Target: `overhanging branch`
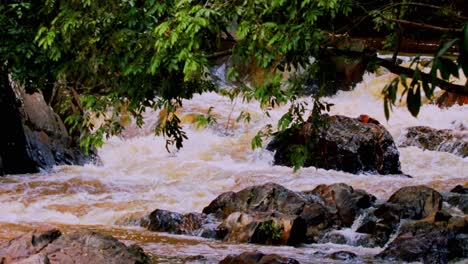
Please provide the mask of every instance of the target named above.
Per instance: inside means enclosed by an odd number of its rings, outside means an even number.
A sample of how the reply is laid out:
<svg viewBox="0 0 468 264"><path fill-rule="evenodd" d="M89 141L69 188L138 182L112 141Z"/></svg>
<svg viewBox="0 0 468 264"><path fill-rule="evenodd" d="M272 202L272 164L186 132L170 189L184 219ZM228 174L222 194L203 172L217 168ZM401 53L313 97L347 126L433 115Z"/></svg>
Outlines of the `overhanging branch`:
<svg viewBox="0 0 468 264"><path fill-rule="evenodd" d="M375 58L375 62L379 65L386 68L391 72L399 75L403 74L409 77L413 77L415 70L394 64L390 61L380 58ZM435 85L436 85L443 90L461 95L468 96L468 86L463 86L448 82L439 78L435 78ZM420 72L421 79L425 81L431 83L434 81L432 76L428 73Z"/></svg>
<svg viewBox="0 0 468 264"><path fill-rule="evenodd" d="M398 24L404 25L426 29L438 31L449 32L454 33L463 31L461 30L463 29L449 28L441 27L428 24L424 23L420 23L406 20L399 19L395 19L387 18L383 17L384 20L391 22L400 23Z"/></svg>
<svg viewBox="0 0 468 264"><path fill-rule="evenodd" d="M231 55L232 53L232 49L227 49L229 50L220 51L205 55L205 58L210 59L215 59L221 57L228 56L226 55Z"/></svg>

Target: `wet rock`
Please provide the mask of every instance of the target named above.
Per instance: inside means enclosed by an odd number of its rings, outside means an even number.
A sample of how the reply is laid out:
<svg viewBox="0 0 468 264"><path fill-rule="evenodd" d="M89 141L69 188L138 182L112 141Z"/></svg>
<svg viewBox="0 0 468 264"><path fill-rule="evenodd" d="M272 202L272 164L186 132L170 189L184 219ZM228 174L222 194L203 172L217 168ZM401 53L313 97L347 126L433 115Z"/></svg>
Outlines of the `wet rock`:
<svg viewBox="0 0 468 264"><path fill-rule="evenodd" d="M86 156L79 146L77 141L73 140L69 135L62 121L59 117L45 101L41 93L37 92L30 94L25 92L22 88L11 82L0 71L0 85L1 89L0 96L0 111L4 119L2 120L3 124L8 126L2 131L2 137L0 137L0 158L2 162L0 172L7 174L34 173L40 170L47 170L56 165L63 165L72 164L81 165L89 162L97 158L94 155Z"/></svg>
<svg viewBox="0 0 468 264"><path fill-rule="evenodd" d="M346 261L353 260L357 258L357 255L351 252L345 251L337 251L339 252L335 252L329 255L328 257L335 260L339 260Z"/></svg>
<svg viewBox="0 0 468 264"><path fill-rule="evenodd" d="M396 228L399 223L403 213L404 209L401 205L388 203L386 203L381 205L374 211L374 215L378 218L377 224L378 223L388 226L392 229Z"/></svg>
<svg viewBox="0 0 468 264"><path fill-rule="evenodd" d="M307 195L291 191L277 184L271 183L250 187L236 193L230 192L222 194L210 203L210 205L204 208L203 213L208 214L213 214L223 219L236 212L243 213L244 218L236 217L239 221L243 219L249 223L253 222L257 224L270 221L271 216L278 216L281 221L289 221L296 224L295 226L299 227L298 223L303 221L307 227L306 238L309 242L336 223L336 217L327 207L321 204L316 200L308 198ZM289 244L297 243L287 239ZM246 241L246 239L238 239L235 241ZM295 238L293 241L301 242ZM241 226L248 226L246 223Z"/></svg>
<svg viewBox="0 0 468 264"><path fill-rule="evenodd" d="M210 217L204 214L195 213L181 214L165 210L157 209L150 214L147 221L143 221L143 226L147 228L151 231L166 232L176 234L180 234L198 236L209 238L216 238L216 234L214 220Z"/></svg>
<svg viewBox="0 0 468 264"><path fill-rule="evenodd" d="M339 222L336 218L336 214L332 213L324 206L318 203L313 203L306 205L300 215L300 216L305 222L307 226L306 237L306 243L312 243L318 241L316 240L331 229L339 227Z"/></svg>
<svg viewBox="0 0 468 264"><path fill-rule="evenodd" d="M365 217L360 224L356 229L356 232L361 233L367 234L371 234L375 232L376 230L377 223L377 219L374 217Z"/></svg>
<svg viewBox="0 0 468 264"><path fill-rule="evenodd" d="M358 118L353 118L337 115L335 116L325 116L324 118L327 125L316 131L312 128L312 124L308 122L302 124L297 128L292 128L277 134L273 140L268 144L267 149L271 151L275 151L274 160L275 165L292 166L291 156L294 154L294 149L307 147L307 150L304 166L313 166L326 169L339 170L356 174L360 173L385 174L401 174L399 158L399 153L394 142L392 137L388 131L374 119L364 115Z"/></svg>
<svg viewBox="0 0 468 264"><path fill-rule="evenodd" d="M444 211L439 211L435 213L434 218L434 222L448 222L452 217L448 212Z"/></svg>
<svg viewBox="0 0 468 264"><path fill-rule="evenodd" d="M463 219L450 225L445 222L415 221L406 223L401 226L400 232L396 239L392 241L384 251L377 256L393 260L399 260L411 262L416 261L422 261L425 263L448 263L449 260L466 258L468 255L467 245L468 240L466 235L467 219Z"/></svg>
<svg viewBox="0 0 468 264"><path fill-rule="evenodd" d="M400 213L400 217L403 218L418 220L434 214L442 208L442 203L443 199L441 194L431 188L422 185L420 186L412 186L404 187L400 189L396 192L389 198L388 203L392 203L401 206Z"/></svg>
<svg viewBox="0 0 468 264"><path fill-rule="evenodd" d="M444 198L443 196L444 201L453 206L457 208L465 214L468 214L468 194L462 194L451 192L449 193L444 193Z"/></svg>
<svg viewBox="0 0 468 264"><path fill-rule="evenodd" d="M400 189L393 194L386 203L382 204L374 211L370 217L371 221L367 226L360 227L356 230L370 234L371 234L371 239L377 246L383 246L389 239L393 233L397 231L401 221L405 219L419 220L430 216L432 219L443 220L452 216L447 216L440 212L442 205L442 195L436 191L426 186L408 186Z"/></svg>
<svg viewBox="0 0 468 264"><path fill-rule="evenodd" d="M300 264L297 260L290 258L283 257L275 254L264 254L260 252L245 252L239 255L230 255L218 263L223 264Z"/></svg>
<svg viewBox="0 0 468 264"><path fill-rule="evenodd" d="M0 255L3 259L3 264L14 263L31 257L38 254L48 245L53 242L63 234L57 229L49 229L47 230L36 230L22 235L4 244L0 245ZM34 257L35 260L39 257ZM41 260L45 258L40 257Z"/></svg>
<svg viewBox="0 0 468 264"><path fill-rule="evenodd" d="M112 263L116 264L141 263L148 263L148 259L141 248L134 246L129 249L122 243L111 236L105 235L90 231L84 230L62 235L60 231L56 229L41 231L35 231L25 234L6 243L0 246L0 256L3 256L2 264L15 263L36 263L40 264L69 263Z"/></svg>
<svg viewBox="0 0 468 264"><path fill-rule="evenodd" d="M468 194L468 188L461 185L457 185L457 186L453 188L450 192L455 193L464 194Z"/></svg>
<svg viewBox="0 0 468 264"><path fill-rule="evenodd" d="M219 196L203 209L203 213L208 214L214 214L221 218L225 218L233 212L277 212L289 215L297 215L301 213L306 204L311 203L305 197L282 186L274 183L265 183L267 184L249 187L238 192L230 192L224 193Z"/></svg>
<svg viewBox="0 0 468 264"><path fill-rule="evenodd" d="M383 247L389 239L394 231L398 226L399 222L387 222L383 219L378 219L372 212L368 212L365 216L356 226L356 232L365 235L360 238L356 246L373 247Z"/></svg>
<svg viewBox="0 0 468 264"><path fill-rule="evenodd" d="M183 263L204 263L208 262L208 260L205 256L201 255L193 255L195 256L190 256L183 258Z"/></svg>
<svg viewBox="0 0 468 264"><path fill-rule="evenodd" d="M416 261L422 261L425 263L448 263L448 245L447 232L442 229L434 228L436 229L423 233L418 233L406 232L401 234L393 241L390 244L382 253L377 256L381 257L411 262Z"/></svg>
<svg viewBox="0 0 468 264"><path fill-rule="evenodd" d="M409 127L406 132L398 140L400 147L414 146L420 148L435 151L439 151L451 153L463 157L468 157L468 132L464 131L456 131L448 129L439 130L424 126Z"/></svg>
<svg viewBox="0 0 468 264"><path fill-rule="evenodd" d="M362 190L354 190L352 187L342 183L336 183L338 184L326 185L319 185L309 193L314 194L320 196L324 201L327 206L330 206L337 210L337 213L343 225L348 227L352 225L355 219L356 215L364 209L371 207L376 200L375 196L371 195L366 192Z"/></svg>
<svg viewBox="0 0 468 264"><path fill-rule="evenodd" d="M236 212L228 216L218 228L218 234L224 241L235 242L243 242L273 245L296 245L305 241L305 236L307 227L304 220L298 216L289 216L277 213L257 213L251 214Z"/></svg>

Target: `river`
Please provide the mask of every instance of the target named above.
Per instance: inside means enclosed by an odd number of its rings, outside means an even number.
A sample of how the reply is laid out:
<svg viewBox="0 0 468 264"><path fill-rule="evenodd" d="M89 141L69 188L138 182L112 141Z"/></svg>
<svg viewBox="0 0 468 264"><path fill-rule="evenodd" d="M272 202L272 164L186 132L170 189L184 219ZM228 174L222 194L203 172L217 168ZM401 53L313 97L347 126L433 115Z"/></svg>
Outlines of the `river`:
<svg viewBox="0 0 468 264"><path fill-rule="evenodd" d="M164 139L153 135L152 130L159 114L154 112L147 113L145 118L147 125L140 129L130 125L126 130L123 137L110 138L99 151L103 166L58 166L53 171L29 175L17 175L0 178L0 242L14 237L37 226L52 225L67 231L85 228L95 229L114 236L128 243L137 243L163 263L183 262L187 256L191 262L197 263L197 255L204 255L208 262L216 262L228 254L258 249L266 253L272 252L293 257L304 263L313 263L320 258L316 252L332 252L340 250L348 250L365 257L381 252L382 248L366 248L349 245L324 244L308 245L301 247L274 247L245 244L231 244L205 239L148 232L138 227L138 218L158 208L181 212L199 212L217 196L225 191L237 191L251 185L274 182L296 191L313 189L317 184L344 182L356 188L362 188L382 199L386 199L399 188L404 186L425 184L439 191L448 191L457 184L468 185L468 159L442 152L426 151L413 147L399 148L403 172L414 178L376 175L354 175L342 172L312 168L304 168L296 172L289 168L272 165L272 154L262 149L252 150L250 140L266 123L276 124L278 119L287 109L288 105L269 110L270 117L265 116L256 102L246 103L239 98L232 102L227 98L214 93L205 93L185 102L179 113L189 138L179 152L167 153ZM389 121L385 120L380 90L392 78L392 74L367 74L362 82L352 91L339 93L325 100L335 104L330 113L356 117L362 114L367 114L379 120L390 132L397 142L405 128L417 125L425 125L440 129L459 129L468 127L468 106L454 106L444 110L428 103L422 107L418 118L412 117L403 103L395 108ZM214 107L212 113L217 119L217 124L199 129L192 124L195 115L206 113L210 106ZM241 111L249 112L252 118L251 123L238 123L234 122Z"/></svg>

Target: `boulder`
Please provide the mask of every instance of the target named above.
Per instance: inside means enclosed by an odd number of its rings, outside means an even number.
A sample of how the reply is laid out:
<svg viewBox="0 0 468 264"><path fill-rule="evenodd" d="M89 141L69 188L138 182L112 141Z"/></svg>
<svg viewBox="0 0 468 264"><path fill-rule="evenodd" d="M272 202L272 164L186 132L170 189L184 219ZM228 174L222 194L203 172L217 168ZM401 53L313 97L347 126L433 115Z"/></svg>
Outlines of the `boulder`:
<svg viewBox="0 0 468 264"><path fill-rule="evenodd" d="M343 183L336 183L338 184L324 185L320 185L310 192L304 192L307 194L314 194L320 196L324 201L327 206L331 206L335 209L343 225L348 227L352 225L356 216L364 209L371 207L375 201L376 197L367 193L363 190L355 190L350 186Z"/></svg>
<svg viewBox="0 0 468 264"><path fill-rule="evenodd" d="M447 221L452 217L445 212L441 211L443 198L441 194L431 188L424 186L408 186L400 189L391 196L386 203L378 205L375 210L369 210L357 227L356 232L370 235L367 239L369 245L384 246L390 238L399 228L400 224L403 219L410 220L419 220L425 218L430 218L434 221Z"/></svg>
<svg viewBox="0 0 468 264"><path fill-rule="evenodd" d="M455 259L462 259L468 257L468 252L467 219L462 219L451 224L445 222L414 221L403 224L397 237L389 244L385 250L378 255L378 257L409 262L421 261L425 263L448 263L448 261Z"/></svg>
<svg viewBox="0 0 468 264"><path fill-rule="evenodd" d="M208 214L213 214L222 219L224 219L236 212L246 214L235 214L237 221L246 220L248 224L244 223L240 226L247 227L250 231L246 234L251 234L260 224L271 221L271 217L275 218L275 223L279 221L282 225L286 222L291 223L295 223L293 226L301 230L303 222L307 230L304 236L307 242L315 241L315 238L332 226L338 224L335 214L331 212L327 207L319 202L317 198L314 199L303 193L297 193L287 189L280 185L273 183L267 183L267 184L249 187L238 192L230 192L224 193L219 196L203 209L203 213ZM305 242L298 240L304 238L301 236L297 237L293 235L294 239L289 238L281 241L290 244ZM248 239L238 239L235 241L245 241ZM290 230L294 235L296 229ZM236 220L229 219L230 223Z"/></svg>
<svg viewBox="0 0 468 264"><path fill-rule="evenodd" d="M425 186L410 186L401 188L396 192L388 199L388 203L396 204L396 205L400 206L400 217L404 219L412 219L416 220L421 219L434 214L442 208L442 203L443 199L442 195L433 189Z"/></svg>
<svg viewBox="0 0 468 264"><path fill-rule="evenodd" d="M260 252L245 252L239 255L230 255L225 258L218 263L223 264L300 264L297 260L290 258L283 257L275 254L264 254Z"/></svg>
<svg viewBox="0 0 468 264"><path fill-rule="evenodd" d="M392 241L384 251L378 255L380 257L405 261L411 262L418 261L422 261L425 263L448 263L448 235L446 230L437 226L430 226L429 230L423 231L419 231L417 227L413 232L403 232L393 241ZM430 225L426 221L424 224Z"/></svg>
<svg viewBox="0 0 468 264"><path fill-rule="evenodd" d="M144 253L142 249L136 246L128 247L111 236L100 234L92 231L84 230L63 235L59 230L55 229L41 231L37 230L30 232L12 240L0 246L0 263L6 264L11 263L35 263L39 264L70 263L109 263L113 264L144 263L148 263L148 258Z"/></svg>
<svg viewBox="0 0 468 264"><path fill-rule="evenodd" d="M237 192L227 192L220 195L207 206L203 209L203 213L208 214L214 214L223 219L235 212L277 212L289 215L299 215L303 210L306 204L313 203L300 194L287 189L280 185L273 183L266 183L266 184L249 187Z"/></svg>
<svg viewBox="0 0 468 264"><path fill-rule="evenodd" d="M152 231L166 232L177 234L199 236L233 242L242 242L277 245L295 245L306 242L312 242L333 226L339 224L336 215L330 211L330 207L325 206L318 196L316 197L312 194L298 193L291 191L280 185L273 183L268 183L261 185L249 187L237 192L227 192L220 195L204 208L202 213L193 213L183 214L157 209L148 216L140 221L141 225Z"/></svg>
<svg viewBox="0 0 468 264"><path fill-rule="evenodd" d="M0 173L8 174L31 173L49 169L56 165L76 164L81 165L91 161L91 160L97 158L93 155L86 156L76 141L69 136L65 127L62 121L59 117L45 101L41 93L37 92L30 94L0 73L0 111L4 118L3 122L4 126L2 137L0 137Z"/></svg>
<svg viewBox="0 0 468 264"><path fill-rule="evenodd" d="M276 134L273 140L268 144L267 149L274 152L274 165L293 166L292 160L292 156L297 155L296 151L302 149L307 148L300 153L306 153L304 166L314 166L320 168L338 170L356 174L362 173L379 174L402 174L399 159L399 153L391 135L378 121L367 116L363 115L358 118L353 118L337 115L333 116L323 115L324 125L317 129L313 129L313 125L308 121L299 125L297 128L290 128L282 132Z"/></svg>
<svg viewBox="0 0 468 264"><path fill-rule="evenodd" d="M144 227L151 231L166 232L175 234L179 234L196 236L200 236L208 238L216 238L216 234L214 222L213 218L207 215L198 213L192 213L182 214L165 210L157 209L151 213L146 221L142 221Z"/></svg>
<svg viewBox="0 0 468 264"><path fill-rule="evenodd" d="M444 129L440 130L424 126L416 126L414 127L407 128L406 132L402 134L398 140L399 143L399 147L404 147L413 146L428 150L452 153L461 157L468 157L468 132L463 126L457 131L449 129Z"/></svg>

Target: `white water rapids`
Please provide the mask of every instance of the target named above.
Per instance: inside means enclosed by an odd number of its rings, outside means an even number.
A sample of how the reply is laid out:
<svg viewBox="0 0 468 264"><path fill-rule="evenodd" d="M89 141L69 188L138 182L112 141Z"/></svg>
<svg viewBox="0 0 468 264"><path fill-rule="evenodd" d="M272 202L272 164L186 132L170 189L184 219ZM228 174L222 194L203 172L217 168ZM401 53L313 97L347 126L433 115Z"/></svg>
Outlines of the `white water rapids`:
<svg viewBox="0 0 468 264"><path fill-rule="evenodd" d="M98 153L104 166L63 166L55 168L54 172L29 175L8 176L0 179L0 240L6 240L38 225L56 225L67 230L79 228L96 228L126 241L138 243L151 253L163 256L159 261L176 262L185 256L203 255L213 261L221 259L227 254L259 249L266 253L273 252L293 257L305 263L313 260L315 251L330 252L346 249L361 255L377 254L381 249L329 244L300 247L265 247L247 244L228 244L209 240L153 233L136 228L134 220L158 208L181 212L200 212L210 201L223 192L236 191L251 185L275 182L293 190L310 190L320 184L343 182L355 187L364 189L384 200L401 186L426 184L440 191L447 191L458 184L468 185L468 160L448 153L427 151L413 147L399 148L402 171L414 178L376 175L354 175L342 172L312 168L304 168L295 173L291 168L272 165L272 154L264 150L251 150L251 139L264 125L270 123L275 126L280 116L287 110L288 106L270 110L271 117L266 117L256 103L243 103L239 98L233 103L228 98L212 93L205 93L185 102L179 113L189 138L179 152L170 154L165 149L165 139L152 135L152 128L158 117L158 113L148 113L146 118L147 126L141 129L129 126L123 138L111 138ZM412 117L404 105L394 108L389 122L385 120L380 92L383 86L390 81L393 75L385 74L381 76L366 75L364 80L351 92L341 92L325 100L335 104L330 113L355 117L366 114L380 121L391 133L396 141L406 127L424 125L439 129L457 129L468 126L468 106L454 106L445 110L429 103L422 107L418 118ZM210 106L214 107L212 113L217 119L216 125L198 129L192 124L195 115L206 114ZM252 118L250 124L233 122L241 111L249 112Z"/></svg>

